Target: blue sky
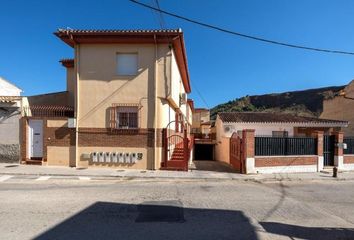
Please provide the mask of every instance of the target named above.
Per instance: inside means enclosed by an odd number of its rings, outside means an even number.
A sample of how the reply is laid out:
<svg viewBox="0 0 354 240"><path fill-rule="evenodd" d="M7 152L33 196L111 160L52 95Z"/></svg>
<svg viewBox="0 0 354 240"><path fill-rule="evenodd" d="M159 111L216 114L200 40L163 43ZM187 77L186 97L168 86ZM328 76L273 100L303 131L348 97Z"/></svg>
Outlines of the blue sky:
<svg viewBox="0 0 354 240"><path fill-rule="evenodd" d="M196 89L202 94L210 107L229 100L246 95L269 93L346 84L354 78L354 56L312 52L271 45L244 39L191 24L165 15L166 28L182 28L184 32L193 91L192 95L198 107L207 107L198 95ZM2 0L0 10L1 33L0 38L0 76L4 77L24 90L24 95L30 95L65 90L65 70L57 61L62 58L73 57L73 50L52 34L58 28L101 29L131 29L140 28L145 29L160 28L156 13L125 0L112 1L104 0L96 1L86 0L34 1ZM321 0L298 0L294 1L276 0L249 0L245 1L221 0L214 1L190 0L160 0L161 8L184 16L232 30L275 40L316 47L344 50L354 52L354 32L353 23L354 1L348 0L325 1ZM140 0L145 3L153 4L155 0Z"/></svg>

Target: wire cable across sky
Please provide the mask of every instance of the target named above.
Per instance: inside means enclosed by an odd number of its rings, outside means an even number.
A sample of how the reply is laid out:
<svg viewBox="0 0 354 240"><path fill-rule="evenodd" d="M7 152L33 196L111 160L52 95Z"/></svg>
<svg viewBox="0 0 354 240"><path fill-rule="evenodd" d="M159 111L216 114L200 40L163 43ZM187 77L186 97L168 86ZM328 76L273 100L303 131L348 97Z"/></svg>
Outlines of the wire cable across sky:
<svg viewBox="0 0 354 240"><path fill-rule="evenodd" d="M153 10L182 20L215 30L222 32L240 37L249 39L266 43L277 45L305 50L321 52L337 54L352 55L354 55L354 52L345 51L341 50L336 50L320 48L304 46L303 45L299 45L288 43L278 41L250 35L237 32L216 26L198 21L170 12L161 9L160 7L158 8L140 2L135 0L128 0L131 2L139 5Z"/></svg>

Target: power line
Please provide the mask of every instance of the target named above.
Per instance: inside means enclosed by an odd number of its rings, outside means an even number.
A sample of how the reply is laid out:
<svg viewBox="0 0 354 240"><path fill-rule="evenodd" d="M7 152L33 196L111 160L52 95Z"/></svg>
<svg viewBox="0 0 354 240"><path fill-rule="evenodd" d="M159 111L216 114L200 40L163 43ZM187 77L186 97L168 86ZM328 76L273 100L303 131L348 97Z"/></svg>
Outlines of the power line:
<svg viewBox="0 0 354 240"><path fill-rule="evenodd" d="M245 34L237 32L216 26L195 20L170 12L142 3L135 0L128 0L130 1L141 6L145 7L173 17L202 26L209 28L226 33L249 39L277 45L294 48L306 50L337 54L354 55L354 52L351 52L339 50L324 49L320 48L310 47L282 42L277 41L263 38Z"/></svg>
<svg viewBox="0 0 354 240"><path fill-rule="evenodd" d="M200 98L207 107L209 110L210 108L210 107L202 95L198 89L195 84L192 83L193 87L196 91Z"/></svg>
<svg viewBox="0 0 354 240"><path fill-rule="evenodd" d="M159 10L158 13L159 14L160 26L162 29L166 26L163 15L160 8L159 0L155 0L156 5L158 10Z"/></svg>
<svg viewBox="0 0 354 240"><path fill-rule="evenodd" d="M158 15L159 21L159 23L162 30L166 25L166 23L163 17L163 14L162 14L159 2L159 0L155 0L155 3L157 7L159 16ZM208 109L209 107L209 106L205 99L202 95L198 89L195 85L196 84L193 84L193 88L195 88L200 98L204 103L207 107ZM170 40L169 38L169 42L171 42ZM152 8L151 10L153 10Z"/></svg>

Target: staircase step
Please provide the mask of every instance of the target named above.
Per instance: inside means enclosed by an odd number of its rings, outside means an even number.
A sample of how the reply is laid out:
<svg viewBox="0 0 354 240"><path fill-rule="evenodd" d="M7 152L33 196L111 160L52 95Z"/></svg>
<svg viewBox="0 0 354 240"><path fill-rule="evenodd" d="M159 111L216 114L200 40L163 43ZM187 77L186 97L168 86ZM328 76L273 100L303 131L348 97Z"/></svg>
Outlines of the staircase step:
<svg viewBox="0 0 354 240"><path fill-rule="evenodd" d="M42 161L40 160L36 160L26 159L25 162L25 164L30 165L42 165Z"/></svg>

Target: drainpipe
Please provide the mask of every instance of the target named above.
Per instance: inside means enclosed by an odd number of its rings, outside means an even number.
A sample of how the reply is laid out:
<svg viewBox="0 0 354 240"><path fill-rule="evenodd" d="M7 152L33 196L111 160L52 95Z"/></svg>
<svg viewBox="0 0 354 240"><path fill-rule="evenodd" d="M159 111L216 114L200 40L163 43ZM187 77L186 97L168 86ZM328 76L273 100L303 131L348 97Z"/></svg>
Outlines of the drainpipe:
<svg viewBox="0 0 354 240"><path fill-rule="evenodd" d="M154 150L153 152L154 154L152 166L153 171L155 168L157 152L157 93L158 75L157 70L158 72L157 53L158 49L157 48L157 41L156 36L154 33L155 51L155 61L154 80L154 127Z"/></svg>
<svg viewBox="0 0 354 240"><path fill-rule="evenodd" d="M78 44L76 44L76 49L75 54L76 64L75 62L76 68L76 96L75 100L76 114L76 124L75 129L76 127L75 136L75 167L79 167L79 162L80 160L78 147L79 147L78 143L79 131L79 77L80 63L79 59L80 55L80 45Z"/></svg>

